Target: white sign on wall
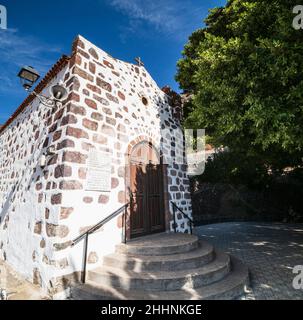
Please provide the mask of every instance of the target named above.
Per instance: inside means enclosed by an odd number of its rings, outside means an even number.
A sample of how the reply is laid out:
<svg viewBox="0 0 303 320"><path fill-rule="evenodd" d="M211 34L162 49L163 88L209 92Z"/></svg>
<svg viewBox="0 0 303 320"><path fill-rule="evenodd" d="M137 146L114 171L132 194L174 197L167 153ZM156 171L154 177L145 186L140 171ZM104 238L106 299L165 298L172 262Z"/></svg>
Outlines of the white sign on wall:
<svg viewBox="0 0 303 320"><path fill-rule="evenodd" d="M92 191L111 192L111 163L112 161L110 153L106 153L97 151L98 150L91 149L88 156L88 169L87 176L86 191Z"/></svg>

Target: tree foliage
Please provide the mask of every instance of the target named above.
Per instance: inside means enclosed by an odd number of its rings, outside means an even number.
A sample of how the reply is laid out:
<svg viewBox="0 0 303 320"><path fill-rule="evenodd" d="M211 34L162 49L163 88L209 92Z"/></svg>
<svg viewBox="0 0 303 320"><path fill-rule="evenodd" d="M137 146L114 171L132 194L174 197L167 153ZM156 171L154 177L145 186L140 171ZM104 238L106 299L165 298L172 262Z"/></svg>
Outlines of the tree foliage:
<svg viewBox="0 0 303 320"><path fill-rule="evenodd" d="M193 99L187 106L186 126L193 128L204 128L216 146L227 146L234 152L244 153L247 157L260 158L267 165L274 169L280 170L287 166L295 166L302 163L303 147L303 30L296 30L291 26L295 15L291 12L297 1L292 0L229 0L225 7L212 9L205 22L207 27L195 31L190 37L183 51L183 57L178 63L178 73L176 78L183 90L193 94Z"/></svg>

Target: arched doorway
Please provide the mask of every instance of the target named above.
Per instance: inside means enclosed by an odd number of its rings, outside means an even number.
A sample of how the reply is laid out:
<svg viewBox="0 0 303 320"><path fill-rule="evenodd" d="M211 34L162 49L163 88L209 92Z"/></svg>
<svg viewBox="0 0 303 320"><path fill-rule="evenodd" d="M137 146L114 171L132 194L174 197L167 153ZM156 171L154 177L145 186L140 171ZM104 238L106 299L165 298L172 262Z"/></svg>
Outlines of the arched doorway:
<svg viewBox="0 0 303 320"><path fill-rule="evenodd" d="M150 142L144 141L136 145L132 150L130 157L130 186L129 190L130 194L130 237L133 238L154 233L165 231L165 212L164 199L163 176L163 170L160 156L156 150Z"/></svg>

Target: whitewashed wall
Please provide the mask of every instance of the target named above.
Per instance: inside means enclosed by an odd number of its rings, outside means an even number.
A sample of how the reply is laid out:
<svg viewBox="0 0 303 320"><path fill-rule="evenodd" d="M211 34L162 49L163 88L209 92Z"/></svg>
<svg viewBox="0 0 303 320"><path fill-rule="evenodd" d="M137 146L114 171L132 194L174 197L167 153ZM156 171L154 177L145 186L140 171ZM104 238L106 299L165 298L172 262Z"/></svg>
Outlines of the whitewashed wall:
<svg viewBox="0 0 303 320"><path fill-rule="evenodd" d="M52 196L58 187L46 189L46 181L52 182L54 166L50 163L45 169L39 166L41 156L48 146L54 135L51 111L35 99L0 135L0 216L1 220L0 233L0 258L5 260L18 272L31 281L44 287L48 286L48 280L52 277L55 267L41 261L53 260L53 239L47 235L46 223L58 224L59 216L59 208L50 206ZM49 87L63 79L66 72L66 67L48 85L42 93L48 94ZM49 217L44 216L46 204L50 208Z"/></svg>

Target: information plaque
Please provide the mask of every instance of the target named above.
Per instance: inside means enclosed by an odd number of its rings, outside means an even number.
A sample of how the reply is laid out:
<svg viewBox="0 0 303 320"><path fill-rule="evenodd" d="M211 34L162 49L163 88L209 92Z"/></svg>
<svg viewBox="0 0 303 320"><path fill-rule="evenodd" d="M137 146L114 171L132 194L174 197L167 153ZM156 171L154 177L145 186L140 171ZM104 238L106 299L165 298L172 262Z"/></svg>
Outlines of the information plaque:
<svg viewBox="0 0 303 320"><path fill-rule="evenodd" d="M88 160L88 167L86 187L86 191L92 191L111 192L111 161L112 161L110 153L106 153L91 149L89 153Z"/></svg>

